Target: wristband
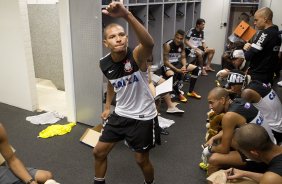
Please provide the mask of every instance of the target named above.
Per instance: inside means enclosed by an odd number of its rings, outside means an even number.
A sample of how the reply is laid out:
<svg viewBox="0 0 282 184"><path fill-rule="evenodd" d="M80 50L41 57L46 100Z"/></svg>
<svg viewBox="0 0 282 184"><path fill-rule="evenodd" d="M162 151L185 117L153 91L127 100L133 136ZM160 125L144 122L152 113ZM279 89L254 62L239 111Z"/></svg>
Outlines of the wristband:
<svg viewBox="0 0 282 184"><path fill-rule="evenodd" d="M210 145L209 147L208 145L208 150L210 153L214 153L212 150L212 145Z"/></svg>
<svg viewBox="0 0 282 184"><path fill-rule="evenodd" d="M26 184L30 184L35 181L33 178L31 179L30 180L26 182Z"/></svg>

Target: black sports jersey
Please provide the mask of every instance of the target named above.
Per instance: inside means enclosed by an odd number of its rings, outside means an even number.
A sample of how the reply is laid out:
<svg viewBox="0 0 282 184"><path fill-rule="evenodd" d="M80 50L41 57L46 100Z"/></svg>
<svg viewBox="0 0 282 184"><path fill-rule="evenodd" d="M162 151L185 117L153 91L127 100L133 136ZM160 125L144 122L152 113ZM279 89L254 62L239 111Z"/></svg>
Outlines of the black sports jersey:
<svg viewBox="0 0 282 184"><path fill-rule="evenodd" d="M114 90L116 93L116 104L115 113L120 116L127 117L140 120L146 120L153 119L157 114L154 99L149 89L149 84L148 73L140 71L138 66L133 57L132 51L128 47L128 52L126 56L122 61L118 62L113 62L111 55L109 54L100 60L100 67L102 71L114 88Z"/></svg>
<svg viewBox="0 0 282 184"><path fill-rule="evenodd" d="M186 36L186 39L188 39L190 44L198 48L200 46L202 46L202 42L205 42L204 37L204 32L202 31L197 31L197 29L195 28L191 28Z"/></svg>
<svg viewBox="0 0 282 184"><path fill-rule="evenodd" d="M258 125L263 126L268 133L272 141L276 144L276 141L270 128L267 122L266 123L264 117L261 113L255 106L241 98L235 98L230 105L228 109L228 112L234 112L239 114L245 118L246 119L246 123L253 123Z"/></svg>
<svg viewBox="0 0 282 184"><path fill-rule="evenodd" d="M169 62L172 63L179 62L181 57L181 54L184 49L184 45L182 42L180 45L176 45L174 41L173 40L174 39L169 40L163 44L168 44L170 46L169 57Z"/></svg>
<svg viewBox="0 0 282 184"><path fill-rule="evenodd" d="M279 37L278 30L276 26L272 26L268 28L259 32L258 35L255 40L252 44L250 50L245 53L246 59L248 61L250 61L250 70L251 74L256 74L273 72L275 68L276 64L278 60L278 54L281 43L281 39Z"/></svg>
<svg viewBox="0 0 282 184"><path fill-rule="evenodd" d="M270 161L269 166L267 170L267 171L275 173L281 176L282 178L282 154L279 155L275 157Z"/></svg>
<svg viewBox="0 0 282 184"><path fill-rule="evenodd" d="M228 112L235 112L241 115L245 118L247 123L250 123L254 121L255 119L255 123L260 125L262 122L260 121L263 121L263 117L261 117L257 119L256 118L259 113L259 110L252 105L252 104L247 102L244 100L240 98L235 98L230 105L228 109Z"/></svg>
<svg viewBox="0 0 282 184"><path fill-rule="evenodd" d="M251 89L255 91L260 94L261 97L263 98L270 93L272 89L271 88L270 86L266 84L259 81L258 81L254 80L256 81L251 81L246 87L246 89Z"/></svg>

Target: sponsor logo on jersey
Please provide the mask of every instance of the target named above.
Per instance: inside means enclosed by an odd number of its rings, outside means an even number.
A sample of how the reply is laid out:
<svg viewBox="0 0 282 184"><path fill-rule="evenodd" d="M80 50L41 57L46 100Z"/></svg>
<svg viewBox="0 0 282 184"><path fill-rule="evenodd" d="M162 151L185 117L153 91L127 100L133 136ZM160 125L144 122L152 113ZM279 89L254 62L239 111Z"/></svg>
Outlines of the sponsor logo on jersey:
<svg viewBox="0 0 282 184"><path fill-rule="evenodd" d="M251 104L247 102L247 103L244 104L244 108L249 109L251 106Z"/></svg>
<svg viewBox="0 0 282 184"><path fill-rule="evenodd" d="M276 95L273 91L271 92L270 92L268 96L270 100L273 100L276 96Z"/></svg>
<svg viewBox="0 0 282 184"><path fill-rule="evenodd" d="M169 57L170 59L173 58L180 58L181 56L181 54L179 53L169 53Z"/></svg>
<svg viewBox="0 0 282 184"><path fill-rule="evenodd" d="M264 83L262 83L263 87L268 88L268 85Z"/></svg>
<svg viewBox="0 0 282 184"><path fill-rule="evenodd" d="M135 82L138 82L139 81L138 77L134 74L134 75L123 78L122 78L118 80L113 83L112 82L113 87L117 89L120 88L124 87L131 84Z"/></svg>
<svg viewBox="0 0 282 184"><path fill-rule="evenodd" d="M191 38L192 40L197 42L201 42L202 38L192 37Z"/></svg>
<svg viewBox="0 0 282 184"><path fill-rule="evenodd" d="M245 76L241 74L237 73L231 73L228 77L227 82L229 83L238 84L242 84L244 82Z"/></svg>
<svg viewBox="0 0 282 184"><path fill-rule="evenodd" d="M124 63L124 71L129 73L130 72L133 70L132 66L129 59L127 59Z"/></svg>
<svg viewBox="0 0 282 184"><path fill-rule="evenodd" d="M264 41L267 36L267 34L263 33L262 34L256 44L257 45L261 47L261 45Z"/></svg>
<svg viewBox="0 0 282 184"><path fill-rule="evenodd" d="M264 120L264 118L262 114L259 114L259 115L256 120L256 124L258 125L262 125Z"/></svg>

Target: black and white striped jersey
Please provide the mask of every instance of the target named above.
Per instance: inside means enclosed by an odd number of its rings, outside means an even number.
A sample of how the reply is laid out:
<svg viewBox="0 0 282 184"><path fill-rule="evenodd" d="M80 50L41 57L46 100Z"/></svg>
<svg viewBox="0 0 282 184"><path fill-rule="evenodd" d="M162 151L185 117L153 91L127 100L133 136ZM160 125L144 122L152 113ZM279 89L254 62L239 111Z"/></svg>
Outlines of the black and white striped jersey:
<svg viewBox="0 0 282 184"><path fill-rule="evenodd" d="M197 47L202 46L202 42L205 42L204 37L204 32L202 31L197 31L196 28L191 28L186 36L186 39L188 39L190 44L193 46L199 48Z"/></svg>
<svg viewBox="0 0 282 184"><path fill-rule="evenodd" d="M100 67L103 73L113 86L116 93L116 104L115 113L120 116L127 117L140 120L146 120L153 119L157 114L157 112L154 99L149 89L148 78L148 72L142 72L139 68L133 57L132 51L128 47L128 52L126 56L122 61L118 62L113 62L111 55L109 54L104 57L100 60Z"/></svg>
<svg viewBox="0 0 282 184"><path fill-rule="evenodd" d="M180 61L181 59L181 54L184 49L184 45L182 42L180 45L176 45L173 39L169 40L163 44L168 44L170 46L169 57L169 62L171 63L175 63Z"/></svg>

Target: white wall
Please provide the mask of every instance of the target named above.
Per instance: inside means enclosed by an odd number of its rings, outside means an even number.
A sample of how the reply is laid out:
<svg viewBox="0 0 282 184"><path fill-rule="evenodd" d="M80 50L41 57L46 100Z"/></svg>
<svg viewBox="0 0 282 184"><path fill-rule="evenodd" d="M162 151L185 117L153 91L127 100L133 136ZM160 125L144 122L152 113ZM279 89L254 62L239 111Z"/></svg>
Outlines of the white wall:
<svg viewBox="0 0 282 184"><path fill-rule="evenodd" d="M27 3L30 4L55 4L59 2L59 0L27 0Z"/></svg>
<svg viewBox="0 0 282 184"><path fill-rule="evenodd" d="M73 72L72 51L71 40L70 23L69 4L69 0L60 0L59 5L60 28L61 37L62 51L63 62L64 78L64 79L66 95L68 119L69 122L76 122L76 111L74 88L74 82L73 84L74 78Z"/></svg>
<svg viewBox="0 0 282 184"><path fill-rule="evenodd" d="M205 39L208 47L213 48L215 48L216 52L213 60L212 63L219 64L221 63L221 56L224 50L224 46L226 38L226 31L228 26L224 27L223 24L224 22L228 22L228 17L230 6L229 7L230 1L231 0L202 0L201 7L201 18L205 19L206 23L205 30L204 29L205 35Z"/></svg>
<svg viewBox="0 0 282 184"><path fill-rule="evenodd" d="M33 63L32 53L29 30L28 21L27 7L26 0L1 0L0 3L0 73L0 102L4 103L28 110L32 111L36 109L37 105L36 93L35 86L35 81Z"/></svg>
<svg viewBox="0 0 282 184"><path fill-rule="evenodd" d="M282 29L282 13L281 9L282 5L282 1L280 0L262 0L261 3L261 7L268 7L272 9L273 13L273 23L277 25L277 27L278 25L281 31Z"/></svg>

